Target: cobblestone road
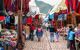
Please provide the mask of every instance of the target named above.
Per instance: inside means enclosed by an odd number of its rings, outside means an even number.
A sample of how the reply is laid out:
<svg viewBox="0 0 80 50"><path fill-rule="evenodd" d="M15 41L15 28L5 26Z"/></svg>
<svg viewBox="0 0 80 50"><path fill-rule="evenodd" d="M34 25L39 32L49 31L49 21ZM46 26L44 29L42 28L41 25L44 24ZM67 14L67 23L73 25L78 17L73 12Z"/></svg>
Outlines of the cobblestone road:
<svg viewBox="0 0 80 50"><path fill-rule="evenodd" d="M38 42L36 36L34 41L26 41L25 45L24 50L70 50L66 48L68 47L66 46L67 44L68 43L64 40L63 39L60 35L59 42L55 42L51 43L49 40L49 32L47 30L45 33L44 31L44 36L42 37L41 42Z"/></svg>

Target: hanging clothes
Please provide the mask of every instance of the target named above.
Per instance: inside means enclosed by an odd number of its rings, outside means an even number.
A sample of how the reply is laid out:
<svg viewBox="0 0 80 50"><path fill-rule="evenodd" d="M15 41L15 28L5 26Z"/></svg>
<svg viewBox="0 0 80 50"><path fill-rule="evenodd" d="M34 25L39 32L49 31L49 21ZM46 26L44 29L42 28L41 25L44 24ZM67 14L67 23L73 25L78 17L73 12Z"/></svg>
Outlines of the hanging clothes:
<svg viewBox="0 0 80 50"><path fill-rule="evenodd" d="M18 23L18 16L15 16L15 25L19 24Z"/></svg>
<svg viewBox="0 0 80 50"><path fill-rule="evenodd" d="M31 0L23 0L23 4L24 2L23 6L23 10L25 13L29 12L29 1Z"/></svg>
<svg viewBox="0 0 80 50"><path fill-rule="evenodd" d="M10 29L10 16L6 16L5 21L6 26L4 26L8 29Z"/></svg>
<svg viewBox="0 0 80 50"><path fill-rule="evenodd" d="M10 16L6 16L5 23L7 23L5 24L10 23Z"/></svg>
<svg viewBox="0 0 80 50"><path fill-rule="evenodd" d="M52 21L50 20L54 19L54 14L49 14L48 19L49 17L49 21Z"/></svg>
<svg viewBox="0 0 80 50"><path fill-rule="evenodd" d="M10 10L11 8L12 0L4 0L4 6L6 10Z"/></svg>
<svg viewBox="0 0 80 50"><path fill-rule="evenodd" d="M64 14L60 14L58 17L58 20L64 20L65 17Z"/></svg>
<svg viewBox="0 0 80 50"><path fill-rule="evenodd" d="M15 1L17 0L12 0L11 2L10 11L14 12L15 10Z"/></svg>
<svg viewBox="0 0 80 50"><path fill-rule="evenodd" d="M39 14L37 14L36 16L35 14L35 19L39 19Z"/></svg>
<svg viewBox="0 0 80 50"><path fill-rule="evenodd" d="M13 25L15 24L15 17L14 16L10 16L10 24Z"/></svg>
<svg viewBox="0 0 80 50"><path fill-rule="evenodd" d="M77 4L78 2L77 7L77 13L79 13L80 15L80 0L78 0Z"/></svg>
<svg viewBox="0 0 80 50"><path fill-rule="evenodd" d="M68 13L69 15L71 10L72 12L77 10L76 9L77 4L76 6L77 0L66 0L66 2L65 2L67 6L68 9Z"/></svg>
<svg viewBox="0 0 80 50"><path fill-rule="evenodd" d="M54 14L49 14L49 19L54 19Z"/></svg>
<svg viewBox="0 0 80 50"><path fill-rule="evenodd" d="M15 10L13 11L18 12L16 11L20 10L21 0L15 0L14 5L15 7L14 8Z"/></svg>

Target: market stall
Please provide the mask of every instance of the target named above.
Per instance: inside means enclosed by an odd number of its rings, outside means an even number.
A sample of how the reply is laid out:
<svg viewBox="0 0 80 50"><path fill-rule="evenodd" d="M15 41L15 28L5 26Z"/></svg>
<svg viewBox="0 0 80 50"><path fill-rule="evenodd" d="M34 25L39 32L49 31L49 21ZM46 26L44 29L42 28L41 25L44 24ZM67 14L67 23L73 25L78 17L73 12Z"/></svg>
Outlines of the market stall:
<svg viewBox="0 0 80 50"><path fill-rule="evenodd" d="M17 32L14 30L2 29L0 33L0 47L3 47L4 50L10 50L16 49L17 41ZM11 48L12 49L10 49L10 48Z"/></svg>

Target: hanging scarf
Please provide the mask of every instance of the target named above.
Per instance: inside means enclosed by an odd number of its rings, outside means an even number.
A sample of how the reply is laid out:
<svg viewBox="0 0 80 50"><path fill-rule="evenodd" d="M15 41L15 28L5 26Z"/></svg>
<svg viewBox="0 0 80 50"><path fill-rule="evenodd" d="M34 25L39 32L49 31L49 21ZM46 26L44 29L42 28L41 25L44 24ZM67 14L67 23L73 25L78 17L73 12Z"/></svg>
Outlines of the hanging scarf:
<svg viewBox="0 0 80 50"><path fill-rule="evenodd" d="M76 7L77 5L76 6L77 0L66 0L66 2L65 2L67 6L69 15L70 13L70 11L76 11Z"/></svg>
<svg viewBox="0 0 80 50"><path fill-rule="evenodd" d="M12 2L11 4L12 0L4 0L4 6L6 10L10 10L11 8L11 6Z"/></svg>
<svg viewBox="0 0 80 50"><path fill-rule="evenodd" d="M23 4L24 2L23 6L23 10L26 14L29 10L29 1L31 0L23 0Z"/></svg>
<svg viewBox="0 0 80 50"><path fill-rule="evenodd" d="M77 11L80 15L80 0L78 0L77 9Z"/></svg>

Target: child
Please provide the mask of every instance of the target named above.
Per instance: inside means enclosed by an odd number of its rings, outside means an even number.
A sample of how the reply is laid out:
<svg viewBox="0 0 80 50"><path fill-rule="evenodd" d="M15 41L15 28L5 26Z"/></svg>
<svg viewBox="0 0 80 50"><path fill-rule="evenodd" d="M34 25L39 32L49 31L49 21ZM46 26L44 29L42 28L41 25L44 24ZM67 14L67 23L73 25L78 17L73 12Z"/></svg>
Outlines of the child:
<svg viewBox="0 0 80 50"><path fill-rule="evenodd" d="M75 45L75 33L73 28L71 27L69 32L68 35L68 39L70 43L70 50L76 50Z"/></svg>
<svg viewBox="0 0 80 50"><path fill-rule="evenodd" d="M43 36L43 33L41 25L39 25L36 32L36 35L38 39L38 41L41 41L41 37Z"/></svg>

